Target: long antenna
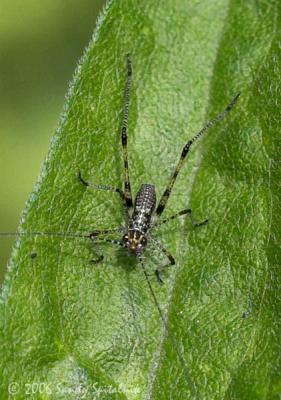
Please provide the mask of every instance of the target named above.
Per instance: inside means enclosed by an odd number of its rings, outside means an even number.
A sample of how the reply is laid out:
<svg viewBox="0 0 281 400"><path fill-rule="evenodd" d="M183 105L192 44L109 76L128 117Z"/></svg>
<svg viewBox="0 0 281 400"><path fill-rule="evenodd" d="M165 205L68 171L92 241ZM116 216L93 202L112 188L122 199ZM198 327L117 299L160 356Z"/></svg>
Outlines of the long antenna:
<svg viewBox="0 0 281 400"><path fill-rule="evenodd" d="M89 232L74 233L70 232L71 233L53 232L0 232L0 237L3 236L35 236L60 237L83 238L88 238L94 241L97 240L102 240L98 237L108 234L110 234L118 232L123 232L125 228L121 227L114 228L101 230L97 230ZM106 241L107 241L106 238L105 238L101 239Z"/></svg>
<svg viewBox="0 0 281 400"><path fill-rule="evenodd" d="M144 274L153 299L164 326L165 330L168 334L168 338L169 338L177 355L179 361L184 372L186 376L187 381L190 385L190 389L193 395L194 393L195 395L195 385L187 368L184 360L178 349L176 340L175 339L171 332L169 332L167 323L161 308L157 299L154 291L151 284L148 274L144 265L141 258L140 259L140 263Z"/></svg>
<svg viewBox="0 0 281 400"><path fill-rule="evenodd" d="M90 234L80 233L82 234L76 233L72 233L52 232L0 232L0 236L38 236L57 237L64 237L83 238L89 238L90 236Z"/></svg>

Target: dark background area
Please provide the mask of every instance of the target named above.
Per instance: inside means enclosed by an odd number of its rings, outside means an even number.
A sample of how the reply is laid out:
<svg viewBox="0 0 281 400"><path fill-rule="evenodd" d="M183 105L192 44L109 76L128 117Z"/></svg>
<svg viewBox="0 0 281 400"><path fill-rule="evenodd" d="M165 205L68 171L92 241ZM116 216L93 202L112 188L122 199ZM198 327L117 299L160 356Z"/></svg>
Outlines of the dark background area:
<svg viewBox="0 0 281 400"><path fill-rule="evenodd" d="M50 139L56 128L64 102L64 97L78 61L89 42L95 26L97 17L105 4L105 0L84 0L80 2L73 0L40 0L13 1L1 0L0 49L0 142L1 149L0 166L1 193L0 200L0 231L16 231L22 209L36 181L42 163L47 153ZM0 281L3 281L7 263L15 239L1 237L0 242Z"/></svg>

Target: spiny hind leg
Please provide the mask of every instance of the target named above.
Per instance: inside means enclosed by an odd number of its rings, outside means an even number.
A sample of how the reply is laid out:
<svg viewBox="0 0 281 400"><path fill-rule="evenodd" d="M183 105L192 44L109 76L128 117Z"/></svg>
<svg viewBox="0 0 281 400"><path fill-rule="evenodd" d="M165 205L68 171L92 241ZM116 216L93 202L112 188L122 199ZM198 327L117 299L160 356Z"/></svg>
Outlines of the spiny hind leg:
<svg viewBox="0 0 281 400"><path fill-rule="evenodd" d="M83 179L80 172L78 174L78 179L83 185L87 187L91 187L95 189L107 190L119 193L123 203L124 209L125 207L127 217L129 217L129 212L133 206L133 201L131 188L129 174L128 148L127 145L127 133L129 113L130 99L131 92L132 74L132 65L131 60L129 54L127 54L127 74L125 87L124 102L123 118L121 130L121 139L123 159L124 171L124 190L105 185L92 185Z"/></svg>
<svg viewBox="0 0 281 400"><path fill-rule="evenodd" d="M127 142L127 133L129 112L130 100L131 89L132 75L132 67L131 60L129 55L127 55L127 76L125 90L124 108L122 125L121 130L121 140L123 157L124 171L124 195L127 208L130 209L133 207L133 202L130 182L129 173L128 151Z"/></svg>
<svg viewBox="0 0 281 400"><path fill-rule="evenodd" d="M156 213L159 217L165 209L168 200L170 196L175 182L180 171L193 143L203 135L207 131L214 125L222 120L228 113L233 107L236 103L241 93L238 93L227 106L224 111L220 113L214 118L209 121L205 125L193 138L189 140L183 148L180 158L177 164L172 176L171 176L156 209Z"/></svg>

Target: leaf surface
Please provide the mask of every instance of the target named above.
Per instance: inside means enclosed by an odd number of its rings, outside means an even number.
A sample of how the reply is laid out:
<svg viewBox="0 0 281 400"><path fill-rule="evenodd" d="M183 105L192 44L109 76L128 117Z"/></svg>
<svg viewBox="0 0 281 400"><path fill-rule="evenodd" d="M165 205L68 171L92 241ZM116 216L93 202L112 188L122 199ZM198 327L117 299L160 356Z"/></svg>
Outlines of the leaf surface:
<svg viewBox="0 0 281 400"><path fill-rule="evenodd" d="M174 221L152 233L176 257L176 266L165 273L165 286L157 285L153 272L164 261L156 248L147 250L145 261L156 296L167 319L167 330L163 327L140 267L125 253L108 244L97 246L83 239L26 237L20 239L13 254L2 295L1 320L2 398L9 398L8 386L12 381L18 383L18 391L13 398L24 399L30 383L41 383L41 389L34 389L33 398L44 399L278 399L281 393L280 366L280 149L280 8L277 1L224 1L150 0L142 3L129 1L110 1L91 42L78 66L66 100L66 105L37 185L25 209L20 230L31 232L83 232L122 225L123 219L122 206L117 194L85 189L77 180L77 171L81 171L85 179L94 183L122 187L123 176L120 138L126 70L125 55L130 52L133 63L133 82L129 124L129 159L133 193L144 183L155 183L158 199L162 193L185 143L203 126L207 119L222 111L237 92L242 91L242 98L229 116L195 145L176 183L165 216L190 206L197 220L209 219L209 226L194 230L188 220ZM90 263L98 251L104 255L104 261L96 266ZM182 367L177 351L184 360L188 376Z"/></svg>

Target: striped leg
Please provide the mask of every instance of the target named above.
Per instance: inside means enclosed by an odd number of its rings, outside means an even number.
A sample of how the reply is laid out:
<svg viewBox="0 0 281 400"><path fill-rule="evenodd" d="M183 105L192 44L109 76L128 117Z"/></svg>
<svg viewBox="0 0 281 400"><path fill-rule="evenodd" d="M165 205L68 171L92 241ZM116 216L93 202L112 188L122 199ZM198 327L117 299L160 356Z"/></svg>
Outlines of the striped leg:
<svg viewBox="0 0 281 400"><path fill-rule="evenodd" d="M150 238L152 241L161 251L166 257L168 260L169 261L165 264L159 267L155 270L155 272L158 282L162 284L164 283L160 275L160 273L168 267L175 265L175 260L173 256L164 248L160 242L159 242L154 238L150 237Z"/></svg>
<svg viewBox="0 0 281 400"><path fill-rule="evenodd" d="M160 216L164 210L172 190L174 184L186 157L189 152L190 148L194 142L198 139L210 128L215 124L221 121L233 107L236 103L240 95L239 92L227 106L224 111L219 114L213 119L206 123L206 125L190 140L186 144L183 148L182 153L175 170L161 198L157 207L156 212L157 215Z"/></svg>
<svg viewBox="0 0 281 400"><path fill-rule="evenodd" d="M110 235L108 234L123 232L125 228L121 227L116 228L100 230L93 231L88 234L84 235L85 238L89 238L94 242L100 241L98 242L104 242L114 244L116 244L123 247L123 243L119 241L111 239L104 237L101 236L106 235ZM104 258L104 257L100 252L95 249L97 256L97 257L89 261L93 264L97 264L101 262Z"/></svg>
<svg viewBox="0 0 281 400"><path fill-rule="evenodd" d="M94 242L104 242L116 245L123 247L124 247L124 243L123 242L118 240L112 239L107 238L99 237L98 233L100 232L96 231L89 234L91 235L87 236Z"/></svg>
<svg viewBox="0 0 281 400"><path fill-rule="evenodd" d="M192 210L190 209L185 209L167 218L162 220L158 220L153 227L157 227L174 219L187 214L189 217L194 228L195 227L199 227L204 225L208 223L208 219L207 219L203 221L199 222L195 220L194 219L192 215Z"/></svg>
<svg viewBox="0 0 281 400"><path fill-rule="evenodd" d="M124 232L124 228L122 227L119 227L115 228L102 230L98 230L90 232L87 236L89 238L94 241L95 240L99 237L104 235L108 235L114 233L120 233ZM104 239L103 237L102 239Z"/></svg>
<svg viewBox="0 0 281 400"><path fill-rule="evenodd" d="M129 55L127 55L127 78L125 92L125 99L124 110L123 121L121 131L121 140L123 153L124 169L124 192L125 200L127 208L132 208L133 204L131 189L129 175L128 157L127 142L127 130L129 110L130 98L131 83L132 77L132 70L131 61Z"/></svg>
<svg viewBox="0 0 281 400"><path fill-rule="evenodd" d="M98 185L92 184L84 180L82 176L80 171L79 171L77 176L80 183L87 187L97 190L103 190L110 191L118 193L122 201L123 205L126 210L126 214L128 214L127 211L127 205L125 197L125 195L122 189L111 187L113 186L105 185Z"/></svg>
<svg viewBox="0 0 281 400"><path fill-rule="evenodd" d="M122 232L125 230L121 227L122 228L117 228L102 230L93 231L87 236L94 242L101 242L108 243L124 247L124 245L122 241L107 238L101 236L113 233ZM92 259L91 262L95 264L96 264L102 261L104 257L103 255L97 252L98 258L96 259Z"/></svg>
<svg viewBox="0 0 281 400"><path fill-rule="evenodd" d="M90 260L90 263L95 264L97 264L101 262L102 260L103 262L104 256L101 254L95 249L96 255L97 253L97 258L94 259L94 258Z"/></svg>

